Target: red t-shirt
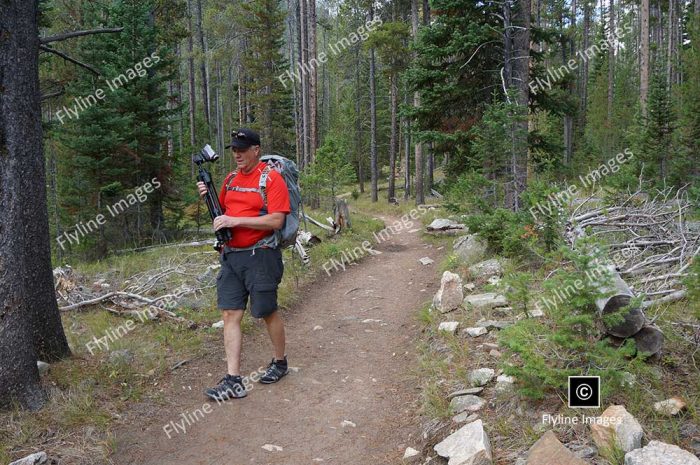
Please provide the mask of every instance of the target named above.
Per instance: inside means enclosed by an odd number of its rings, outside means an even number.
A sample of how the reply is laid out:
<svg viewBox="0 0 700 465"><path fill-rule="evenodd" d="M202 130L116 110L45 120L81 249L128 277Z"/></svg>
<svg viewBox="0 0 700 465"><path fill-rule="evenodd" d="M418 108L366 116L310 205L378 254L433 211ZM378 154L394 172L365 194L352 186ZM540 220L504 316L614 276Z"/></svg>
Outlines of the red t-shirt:
<svg viewBox="0 0 700 465"><path fill-rule="evenodd" d="M231 190L226 191L226 179L220 191L219 199L225 215L237 217L259 217L263 208L263 202L261 194L257 192L243 192ZM290 213L289 193L283 177L275 170L271 169L266 182L267 213ZM236 248L250 247L265 237L271 235L273 230L260 230L244 227L231 228L233 237L226 245ZM261 161L250 173L246 174L239 171L229 184L231 187L236 186L244 188L258 188L261 174L267 163Z"/></svg>

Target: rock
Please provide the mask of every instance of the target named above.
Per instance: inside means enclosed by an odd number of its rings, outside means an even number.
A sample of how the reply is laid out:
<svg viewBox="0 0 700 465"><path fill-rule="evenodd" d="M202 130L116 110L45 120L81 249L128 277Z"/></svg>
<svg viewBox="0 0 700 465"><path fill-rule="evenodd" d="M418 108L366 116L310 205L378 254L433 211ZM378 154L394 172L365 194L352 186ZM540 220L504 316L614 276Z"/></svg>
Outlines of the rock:
<svg viewBox="0 0 700 465"><path fill-rule="evenodd" d="M48 459L47 455L44 451L35 453L28 456L19 460L12 462L8 465L41 465L46 463Z"/></svg>
<svg viewBox="0 0 700 465"><path fill-rule="evenodd" d="M446 332L454 334L456 332L459 325L459 322L455 321L449 321L445 322L442 322L439 324L438 331Z"/></svg>
<svg viewBox="0 0 700 465"><path fill-rule="evenodd" d="M498 350L494 349L492 349L489 353L489 355L495 358L501 358L502 354Z"/></svg>
<svg viewBox="0 0 700 465"><path fill-rule="evenodd" d="M577 457L571 452L559 441L554 433L550 430L545 433L529 450L526 465L587 465L585 461Z"/></svg>
<svg viewBox="0 0 700 465"><path fill-rule="evenodd" d="M495 372L492 368L481 368L472 371L469 373L468 378L469 383L473 386L483 386L493 379Z"/></svg>
<svg viewBox="0 0 700 465"><path fill-rule="evenodd" d="M484 348L489 349L499 349L500 347L498 344L494 343L483 343Z"/></svg>
<svg viewBox="0 0 700 465"><path fill-rule="evenodd" d="M510 376L504 375L499 375L496 380L496 384L495 388L497 392L506 392L511 390L514 386L515 378Z"/></svg>
<svg viewBox="0 0 700 465"><path fill-rule="evenodd" d="M474 421L478 419L478 414L476 413L472 413L468 411L464 411L464 412L458 414L454 416L453 415L452 421L455 423L469 423Z"/></svg>
<svg viewBox="0 0 700 465"><path fill-rule="evenodd" d="M469 388L456 391L453 392L448 395L448 399L450 400L456 397L467 395L473 395L478 394L482 392L484 388L482 387L471 387L473 388Z"/></svg>
<svg viewBox="0 0 700 465"><path fill-rule="evenodd" d="M627 465L700 465L700 459L689 452L682 449L677 446L653 440L643 448L630 451L625 455L624 464Z"/></svg>
<svg viewBox="0 0 700 465"><path fill-rule="evenodd" d="M40 375L42 375L48 372L50 366L48 363L41 361L37 361L37 367Z"/></svg>
<svg viewBox="0 0 700 465"><path fill-rule="evenodd" d="M447 313L460 307L464 297L462 286L462 280L460 276L449 271L445 271L442 276L440 288L433 298L433 306L442 313Z"/></svg>
<svg viewBox="0 0 700 465"><path fill-rule="evenodd" d="M464 285L464 289L469 292L472 292L476 287L476 285L475 284L470 282L471 283L467 283Z"/></svg>
<svg viewBox="0 0 700 465"><path fill-rule="evenodd" d="M466 308L471 308L475 310L489 310L498 307L508 305L505 296L495 293L485 293L483 294L479 294L466 296L463 302Z"/></svg>
<svg viewBox="0 0 700 465"><path fill-rule="evenodd" d="M465 235L456 240L453 246L454 253L464 264L469 265L479 262L484 259L487 249L487 243L476 235Z"/></svg>
<svg viewBox="0 0 700 465"><path fill-rule="evenodd" d="M422 257L417 261L423 265L429 265L433 263L434 263L434 261L428 257Z"/></svg>
<svg viewBox="0 0 700 465"><path fill-rule="evenodd" d="M595 446L584 444L567 444L568 448L578 457L582 459L590 459L594 457L598 454L598 450Z"/></svg>
<svg viewBox="0 0 700 465"><path fill-rule="evenodd" d="M509 321L491 320L480 320L475 323L479 326L482 326L489 330L494 329L500 329L498 330L504 329L512 325L513 323Z"/></svg>
<svg viewBox="0 0 700 465"><path fill-rule="evenodd" d="M435 219L425 228L429 231L445 231L454 229L458 230L462 230L466 229L466 225L447 219Z"/></svg>
<svg viewBox="0 0 700 465"><path fill-rule="evenodd" d="M224 321L222 320L219 321L213 324L212 325L211 327L216 329L220 329L224 327Z"/></svg>
<svg viewBox="0 0 700 465"><path fill-rule="evenodd" d="M348 420L343 420L341 423L341 427L345 428L346 427L350 427L355 428L356 426L357 425L353 422Z"/></svg>
<svg viewBox="0 0 700 465"><path fill-rule="evenodd" d="M441 456L449 459L448 465L492 465L492 456L490 444L486 433L483 428L483 424L480 419L465 425L455 432L450 435L441 442L434 446L434 450Z"/></svg>
<svg viewBox="0 0 700 465"><path fill-rule="evenodd" d="M323 329L323 327L319 325L317 325L313 327L313 331L318 331Z"/></svg>
<svg viewBox="0 0 700 465"><path fill-rule="evenodd" d="M488 284L492 285L493 286L497 286L501 283L502 279L498 276L492 276L488 278Z"/></svg>
<svg viewBox="0 0 700 465"><path fill-rule="evenodd" d="M700 428L696 425L691 422L686 422L680 426L679 431L681 438L686 439L697 437L700 438Z"/></svg>
<svg viewBox="0 0 700 465"><path fill-rule="evenodd" d="M403 456L403 459L405 463L417 463L420 459L420 452L417 450L410 447L407 447Z"/></svg>
<svg viewBox="0 0 700 465"><path fill-rule="evenodd" d="M679 397L672 397L672 398L662 401L654 403L654 410L660 414L668 416L672 416L676 415L687 407L687 405L685 401Z"/></svg>
<svg viewBox="0 0 700 465"><path fill-rule="evenodd" d="M488 332L487 328L483 327L469 327L464 330L469 336L473 337L477 337L488 333Z"/></svg>
<svg viewBox="0 0 700 465"><path fill-rule="evenodd" d="M110 353L109 358L109 362L113 364L118 363L130 364L134 361L134 357L131 351L127 349L118 349L120 350L115 350Z"/></svg>
<svg viewBox="0 0 700 465"><path fill-rule="evenodd" d="M631 387L635 385L636 381L636 377L634 374L627 372L623 372L622 375L622 379L621 383L623 387Z"/></svg>
<svg viewBox="0 0 700 465"><path fill-rule="evenodd" d="M643 435L643 431L641 426L637 420L621 405L612 405L605 410L600 417L601 421L591 425L591 432L592 438L598 449L611 449L615 443L625 452L640 448Z"/></svg>
<svg viewBox="0 0 700 465"><path fill-rule="evenodd" d="M428 441L439 434L443 429L448 427L451 423L443 421L439 419L431 419L426 423L422 425L422 435L423 439Z"/></svg>
<svg viewBox="0 0 700 465"><path fill-rule="evenodd" d="M473 395L464 395L453 398L450 402L450 407L451 411L455 414L461 413L465 411L471 412L475 412L479 410L484 406L486 402L481 398L477 396Z"/></svg>
<svg viewBox="0 0 700 465"><path fill-rule="evenodd" d="M280 446L272 444L266 444L262 446L262 450L263 449L267 451L272 452L278 451L276 452L283 451L283 448Z"/></svg>
<svg viewBox="0 0 700 465"><path fill-rule="evenodd" d="M475 278L484 278L494 276L499 276L503 274L503 267L500 260L493 258L475 264L469 267L468 270L471 276Z"/></svg>

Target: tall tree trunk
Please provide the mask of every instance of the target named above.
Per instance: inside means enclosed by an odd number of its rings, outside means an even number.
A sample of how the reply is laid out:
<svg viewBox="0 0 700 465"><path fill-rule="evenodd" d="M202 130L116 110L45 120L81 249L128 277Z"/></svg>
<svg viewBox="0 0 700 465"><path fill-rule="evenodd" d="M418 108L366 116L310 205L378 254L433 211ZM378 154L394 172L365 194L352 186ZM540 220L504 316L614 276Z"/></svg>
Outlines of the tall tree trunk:
<svg viewBox="0 0 700 465"><path fill-rule="evenodd" d="M423 154L421 142L417 141L415 143L415 198L417 206L425 203L423 186L424 168ZM417 36L419 24L419 17L418 4L417 0L411 0L412 14L412 29L414 42L417 40ZM415 108L419 108L421 105L421 99L419 91L414 92L413 104Z"/></svg>
<svg viewBox="0 0 700 465"><path fill-rule="evenodd" d="M517 3L513 22L517 27L513 34L513 52L514 62L512 66L512 82L517 91L518 116L512 125L514 145L512 154L511 165L512 179L511 208L516 211L521 210L521 195L527 187L528 151L528 131L529 73L530 39L530 1Z"/></svg>
<svg viewBox="0 0 700 465"><path fill-rule="evenodd" d="M641 28L640 32L641 36L640 73L640 104L643 117L646 117L649 88L650 49L649 44L649 36L650 30L649 23L650 7L649 0L642 0L641 5Z"/></svg>
<svg viewBox="0 0 700 465"><path fill-rule="evenodd" d="M361 89L362 91L360 75L360 46L355 46L355 58L356 62L355 71L355 90L356 94L355 105L355 120L356 142L355 146L359 187L361 193L364 193L364 181L363 160L364 156L363 149L362 121L361 114Z"/></svg>
<svg viewBox="0 0 700 465"><path fill-rule="evenodd" d="M608 50L608 79L607 102L607 117L608 125L612 124L613 103L614 91L614 77L615 49L617 41L613 39ZM609 0L609 26L608 37L614 37L615 25L615 15L614 0Z"/></svg>
<svg viewBox="0 0 700 465"><path fill-rule="evenodd" d="M307 0L299 0L300 47L299 70L301 81L302 107L302 134L303 156L303 163L302 167L306 167L311 162L310 125L310 110L309 112L310 100L309 77L306 70L309 61L308 44L308 9Z"/></svg>
<svg viewBox="0 0 700 465"><path fill-rule="evenodd" d="M411 192L411 170L410 172L411 149L410 118L404 116L404 200L408 200ZM408 92L404 92L404 103L407 107L409 104L409 96Z"/></svg>
<svg viewBox="0 0 700 465"><path fill-rule="evenodd" d="M183 109L183 98L182 100L183 90L182 82L181 63L183 62L181 48L180 44L176 44L177 68L176 80L177 86L177 101L179 116L178 120L179 128L179 132L178 141L180 154L182 154L184 150L184 121L182 107Z"/></svg>
<svg viewBox="0 0 700 465"><path fill-rule="evenodd" d="M398 148L398 120L397 116L398 110L397 81L397 74L392 72L390 76L390 97L391 131L389 149L389 173L388 196L388 200L390 201L395 198L396 170L396 160Z"/></svg>
<svg viewBox="0 0 700 465"><path fill-rule="evenodd" d="M189 82L189 112L190 134L190 150L195 150L196 142L196 136L195 117L196 109L195 86L194 48L193 44L194 36L194 31L192 21L192 9L191 0L188 0L187 5L188 12L187 16L188 20L188 28L189 32L188 37L188 60ZM194 177L194 162L190 162L191 168L191 176Z"/></svg>
<svg viewBox="0 0 700 465"><path fill-rule="evenodd" d="M5 0L0 18L0 30L5 32L0 44L0 154L0 208L3 213L3 221L0 225L0 353L0 407L9 407L14 401L24 408L39 409L46 399L40 386L36 358L51 361L70 355L55 296L51 260L48 214L46 199L46 175L42 146L40 94L38 74L38 52L37 1Z"/></svg>
<svg viewBox="0 0 700 465"><path fill-rule="evenodd" d="M580 92L581 97L580 102L580 117L581 127L585 127L587 119L588 86L589 74L589 60L583 60L581 71ZM584 51L588 50L590 43L591 4L591 0L584 0L583 9L584 7L583 24L583 43L582 48Z"/></svg>
<svg viewBox="0 0 700 465"><path fill-rule="evenodd" d="M373 47L370 47L369 54L369 87L370 109L370 160L371 182L371 198L372 202L378 202L378 172L377 149L377 127L376 104L376 88L375 65L375 51ZM370 21L374 15L373 3L371 4L369 14Z"/></svg>
<svg viewBox="0 0 700 465"><path fill-rule="evenodd" d="M309 78L309 116L310 128L309 135L310 141L309 146L310 150L309 159L312 164L315 159L316 151L318 144L318 126L317 103L318 86L317 57L317 25L316 4L316 0L308 0L308 20L307 24L308 34L308 53L307 64L313 64Z"/></svg>
<svg viewBox="0 0 700 465"><path fill-rule="evenodd" d="M295 29L294 19L298 18L298 3L292 3L292 0L287 0L287 6L288 12L287 19L289 36L288 39L288 57L290 69L290 73L294 72L294 67L296 63L295 44L298 39L298 35L295 30L298 29L298 20ZM301 167L301 143L300 139L301 129L300 113L299 108L300 104L297 92L297 80L291 81L292 91L292 99L294 115L296 161L298 166Z"/></svg>
<svg viewBox="0 0 700 465"><path fill-rule="evenodd" d="M200 63L200 72L202 80L202 95L205 121L207 128L209 139L210 141L212 137L210 123L209 81L207 71L207 49L203 30L202 15L202 0L197 0L197 30L199 43L202 55Z"/></svg>

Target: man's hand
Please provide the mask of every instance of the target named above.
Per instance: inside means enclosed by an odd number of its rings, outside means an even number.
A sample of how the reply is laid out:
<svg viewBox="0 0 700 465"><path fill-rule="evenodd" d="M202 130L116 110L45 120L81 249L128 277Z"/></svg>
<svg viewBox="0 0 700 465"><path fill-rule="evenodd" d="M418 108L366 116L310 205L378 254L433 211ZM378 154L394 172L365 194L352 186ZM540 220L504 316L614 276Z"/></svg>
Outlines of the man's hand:
<svg viewBox="0 0 700 465"><path fill-rule="evenodd" d="M215 218L213 222L213 226L215 231L224 228L233 228L238 226L240 222L239 223L239 218L223 215Z"/></svg>
<svg viewBox="0 0 700 465"><path fill-rule="evenodd" d="M204 197L207 194L208 190L204 182L197 182L197 186L200 196L200 197Z"/></svg>

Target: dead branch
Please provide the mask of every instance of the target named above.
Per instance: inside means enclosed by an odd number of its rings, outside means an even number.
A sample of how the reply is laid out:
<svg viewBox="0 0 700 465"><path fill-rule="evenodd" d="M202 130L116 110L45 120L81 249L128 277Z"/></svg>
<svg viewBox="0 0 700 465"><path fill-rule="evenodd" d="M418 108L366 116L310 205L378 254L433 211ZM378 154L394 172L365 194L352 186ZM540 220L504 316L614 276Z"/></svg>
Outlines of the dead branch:
<svg viewBox="0 0 700 465"><path fill-rule="evenodd" d="M104 28L100 29L86 30L67 32L51 36L40 38L40 44L46 44L61 41L77 37L91 35L107 33L118 33L123 31L123 26L118 28Z"/></svg>
<svg viewBox="0 0 700 465"><path fill-rule="evenodd" d="M75 59L64 53L45 45L40 45L39 48L44 51L50 53L54 54L66 60L91 72L97 76L101 76L101 72L96 69L90 65L86 64Z"/></svg>

